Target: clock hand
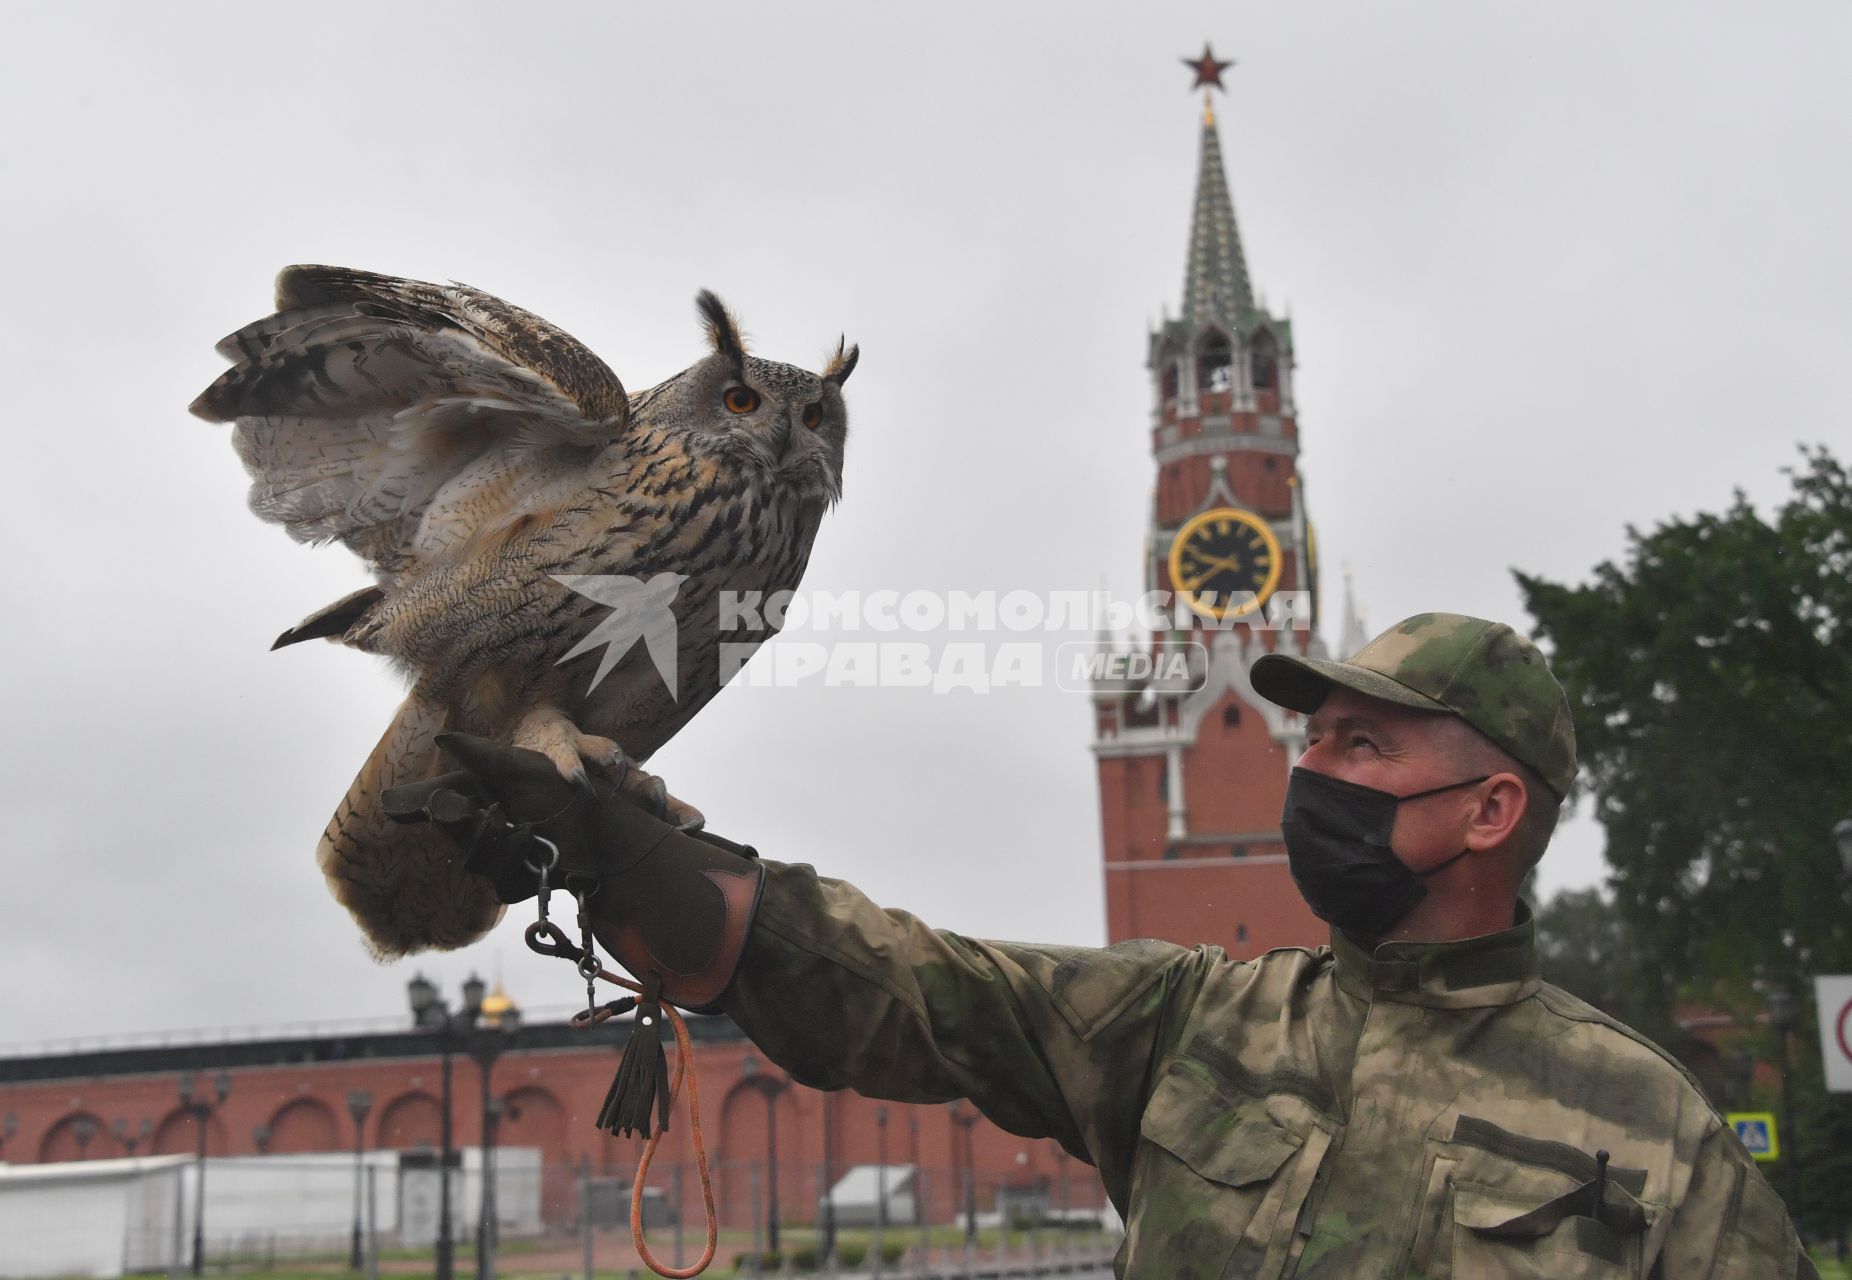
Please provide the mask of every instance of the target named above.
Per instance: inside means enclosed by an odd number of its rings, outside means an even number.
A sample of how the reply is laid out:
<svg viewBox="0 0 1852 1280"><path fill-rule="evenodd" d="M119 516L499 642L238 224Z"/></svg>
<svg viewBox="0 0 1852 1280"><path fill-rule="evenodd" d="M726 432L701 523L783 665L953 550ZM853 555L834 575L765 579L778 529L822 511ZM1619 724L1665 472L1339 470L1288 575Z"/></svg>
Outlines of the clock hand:
<svg viewBox="0 0 1852 1280"><path fill-rule="evenodd" d="M1215 569L1221 569L1240 574L1247 574L1249 569L1236 560L1230 558L1214 556L1201 552L1191 551L1193 555L1210 566L1211 572Z"/></svg>

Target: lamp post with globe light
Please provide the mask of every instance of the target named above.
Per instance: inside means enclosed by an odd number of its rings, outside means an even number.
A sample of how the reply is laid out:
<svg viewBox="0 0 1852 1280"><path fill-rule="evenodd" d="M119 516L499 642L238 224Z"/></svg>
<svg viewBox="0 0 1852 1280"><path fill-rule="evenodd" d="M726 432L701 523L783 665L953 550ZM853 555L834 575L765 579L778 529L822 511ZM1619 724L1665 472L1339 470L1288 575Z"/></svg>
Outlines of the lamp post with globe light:
<svg viewBox="0 0 1852 1280"><path fill-rule="evenodd" d="M461 1029L471 1026L479 1013L487 985L473 973L461 987L463 1007L453 1012L438 992L437 987L420 973L408 982L408 998L417 1027L437 1033L440 1050L440 1094L439 1219L435 1263L436 1280L454 1280L454 1246L450 1167L454 1159L454 1140L452 1124L453 1094L453 1056Z"/></svg>
<svg viewBox="0 0 1852 1280"><path fill-rule="evenodd" d="M195 1210L191 1274L198 1276L203 1274L203 1224L205 1200L205 1166L208 1134L207 1125L214 1110L225 1103L233 1084L228 1072L221 1069L214 1077L212 1100L199 1090L193 1072L182 1073L177 1083L181 1110L194 1118L197 1138L195 1192Z"/></svg>
<svg viewBox="0 0 1852 1280"><path fill-rule="evenodd" d="M481 1028L470 1036L468 1051L478 1067L481 1093L481 1190L479 1200L477 1255L477 1280L492 1280L497 1212L494 1183L494 1142L502 1108L492 1093L492 1074L495 1061L507 1049L520 1025L520 1012L498 985L486 998L479 996L476 1002Z"/></svg>
<svg viewBox="0 0 1852 1280"><path fill-rule="evenodd" d="M86 1156L88 1144L95 1136L97 1129L97 1121L89 1115L79 1115L73 1123L73 1133L78 1149L78 1160L83 1160Z"/></svg>

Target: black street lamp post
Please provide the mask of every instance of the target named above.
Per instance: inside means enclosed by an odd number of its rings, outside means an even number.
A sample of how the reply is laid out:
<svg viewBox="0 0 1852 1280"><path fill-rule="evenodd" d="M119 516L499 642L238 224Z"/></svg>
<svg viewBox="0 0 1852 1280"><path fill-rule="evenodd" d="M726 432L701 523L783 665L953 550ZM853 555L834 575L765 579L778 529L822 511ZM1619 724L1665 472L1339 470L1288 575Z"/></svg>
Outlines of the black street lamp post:
<svg viewBox="0 0 1852 1280"><path fill-rule="evenodd" d="M1800 1214L1799 1143L1793 1124L1791 1077L1788 1038L1798 1023L1799 1013L1796 1001L1785 988L1776 988L1768 996L1769 1024L1777 1034L1777 1054L1781 1079L1780 1094L1782 1142L1785 1148L1781 1158L1787 1164L1786 1179L1789 1211L1798 1226Z"/></svg>
<svg viewBox="0 0 1852 1280"><path fill-rule="evenodd" d="M363 1232L362 1228L365 1134L365 1122L373 1105L373 1096L370 1090L356 1089L348 1092L346 1100L347 1108L354 1125L354 1174L353 1217L351 1238L350 1269L357 1272L363 1268Z"/></svg>
<svg viewBox="0 0 1852 1280"><path fill-rule="evenodd" d="M914 1225L919 1228L922 1258L925 1253L928 1240L925 1209L926 1177L922 1161L920 1119L919 1107L909 1107L908 1114L910 1141L910 1153L914 1171L914 1195L913 1199Z"/></svg>
<svg viewBox="0 0 1852 1280"><path fill-rule="evenodd" d="M766 1225L767 1251L780 1252L780 1209L778 1195L778 1169L776 1107L777 1098L789 1087L789 1080L767 1073L760 1073L756 1057L748 1053L742 1064L741 1072L742 1082L760 1092L766 1101L767 1113L767 1194Z"/></svg>
<svg viewBox="0 0 1852 1280"><path fill-rule="evenodd" d="M973 1130L979 1118L975 1111L967 1113L958 1100L948 1104L950 1117L963 1136L963 1191L965 1222L965 1237L967 1252L975 1243L976 1236L975 1213L975 1180Z"/></svg>
<svg viewBox="0 0 1852 1280"><path fill-rule="evenodd" d="M89 1142L94 1138L97 1128L96 1120L88 1115L80 1115L73 1121L73 1133L78 1149L78 1157L80 1161L85 1158Z"/></svg>
<svg viewBox="0 0 1852 1280"><path fill-rule="evenodd" d="M1069 1184L1069 1156L1066 1149L1057 1145L1056 1154L1058 1177L1058 1189L1061 1219L1061 1232L1060 1247L1064 1272L1070 1251L1072 1223Z"/></svg>
<svg viewBox="0 0 1852 1280"><path fill-rule="evenodd" d="M825 1093L821 1095L822 1113L822 1155L821 1170L822 1192L822 1225L820 1258L827 1267L834 1256L836 1242L836 1224L833 1197L833 1151L834 1145L833 1122L833 1093Z"/></svg>
<svg viewBox="0 0 1852 1280"><path fill-rule="evenodd" d="M18 1132L18 1118L15 1112L9 1111L0 1120L0 1155L3 1155L6 1147Z"/></svg>
<svg viewBox="0 0 1852 1280"><path fill-rule="evenodd" d="M273 1136L273 1130L269 1125L259 1124L253 1128L253 1144L258 1154L266 1154Z"/></svg>
<svg viewBox="0 0 1852 1280"><path fill-rule="evenodd" d="M885 1243L888 1220L888 1161L887 1130L889 1118L888 1107L879 1104L874 1111L877 1130L877 1213L874 1266L878 1275L885 1267L880 1255Z"/></svg>
<svg viewBox="0 0 1852 1280"><path fill-rule="evenodd" d="M191 1273L196 1276L203 1275L203 1224L205 1200L205 1166L208 1134L207 1125L214 1110L225 1103L233 1084L228 1072L223 1070L215 1074L213 1085L214 1100L208 1100L205 1094L197 1090L193 1072L182 1073L177 1084L181 1108L194 1118L197 1138L195 1192L196 1196Z"/></svg>
<svg viewBox="0 0 1852 1280"><path fill-rule="evenodd" d="M480 1196L477 1247L477 1280L492 1280L496 1209L494 1181L494 1141L501 1108L492 1093L492 1072L495 1061L504 1052L519 1024L519 1012L511 1006L495 1016L492 1027L471 1036L468 1051L478 1067L481 1099L480 1175L482 1180ZM480 1011L481 997L478 991L476 1006Z"/></svg>
<svg viewBox="0 0 1852 1280"><path fill-rule="evenodd" d="M453 1054L462 1033L475 1023L487 986L474 974L461 985L463 1007L453 1012L430 981L418 973L408 984L408 997L417 1027L436 1032L440 1047L440 1092L439 1219L435 1261L436 1280L454 1280L454 1242L450 1168L454 1159L453 1108Z"/></svg>

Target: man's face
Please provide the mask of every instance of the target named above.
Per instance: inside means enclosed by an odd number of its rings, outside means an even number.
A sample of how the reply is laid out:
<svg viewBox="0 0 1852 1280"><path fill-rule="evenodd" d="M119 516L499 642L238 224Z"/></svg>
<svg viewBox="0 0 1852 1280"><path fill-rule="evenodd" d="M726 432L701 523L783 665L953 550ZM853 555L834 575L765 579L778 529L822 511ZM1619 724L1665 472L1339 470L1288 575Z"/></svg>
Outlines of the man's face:
<svg viewBox="0 0 1852 1280"><path fill-rule="evenodd" d="M1450 747L1459 739L1443 714L1418 711L1335 687L1307 723L1307 747L1297 763L1308 770L1403 797L1474 777L1476 772L1459 763ZM1406 865L1418 873L1439 865L1464 849L1481 788L1467 787L1398 806L1390 847Z"/></svg>

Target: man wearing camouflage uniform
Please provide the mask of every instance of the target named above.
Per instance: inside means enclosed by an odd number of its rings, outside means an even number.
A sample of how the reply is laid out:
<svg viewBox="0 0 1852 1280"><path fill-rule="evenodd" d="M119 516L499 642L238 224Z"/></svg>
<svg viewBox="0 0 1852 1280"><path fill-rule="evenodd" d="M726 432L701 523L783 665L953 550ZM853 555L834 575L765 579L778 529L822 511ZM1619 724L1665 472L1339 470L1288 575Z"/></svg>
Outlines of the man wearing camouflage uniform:
<svg viewBox="0 0 1852 1280"><path fill-rule="evenodd" d="M1128 1229L1114 1271L1133 1280L1219 1280L1224 1277L1814 1277L1777 1196L1687 1073L1647 1040L1538 977L1533 922L1516 888L1542 851L1576 766L1567 699L1534 646L1503 624L1430 613L1396 626L1343 663L1268 654L1252 668L1256 692L1308 717L1308 748L1291 777L1282 825L1294 877L1315 912L1333 924L1330 946L1232 962L1218 949L1140 940L1097 949L977 941L928 927L804 866L761 861L728 842L678 831L618 797L549 832L570 857L604 861L608 874L593 902L597 937L635 972L656 971L669 999L721 1008L800 1083L922 1104L966 1097L1006 1131L1054 1140L1097 1168ZM437 783L493 798L515 819L559 812L558 776L538 757L452 737L445 748L472 771ZM519 898L508 851L475 827L472 859Z"/></svg>

